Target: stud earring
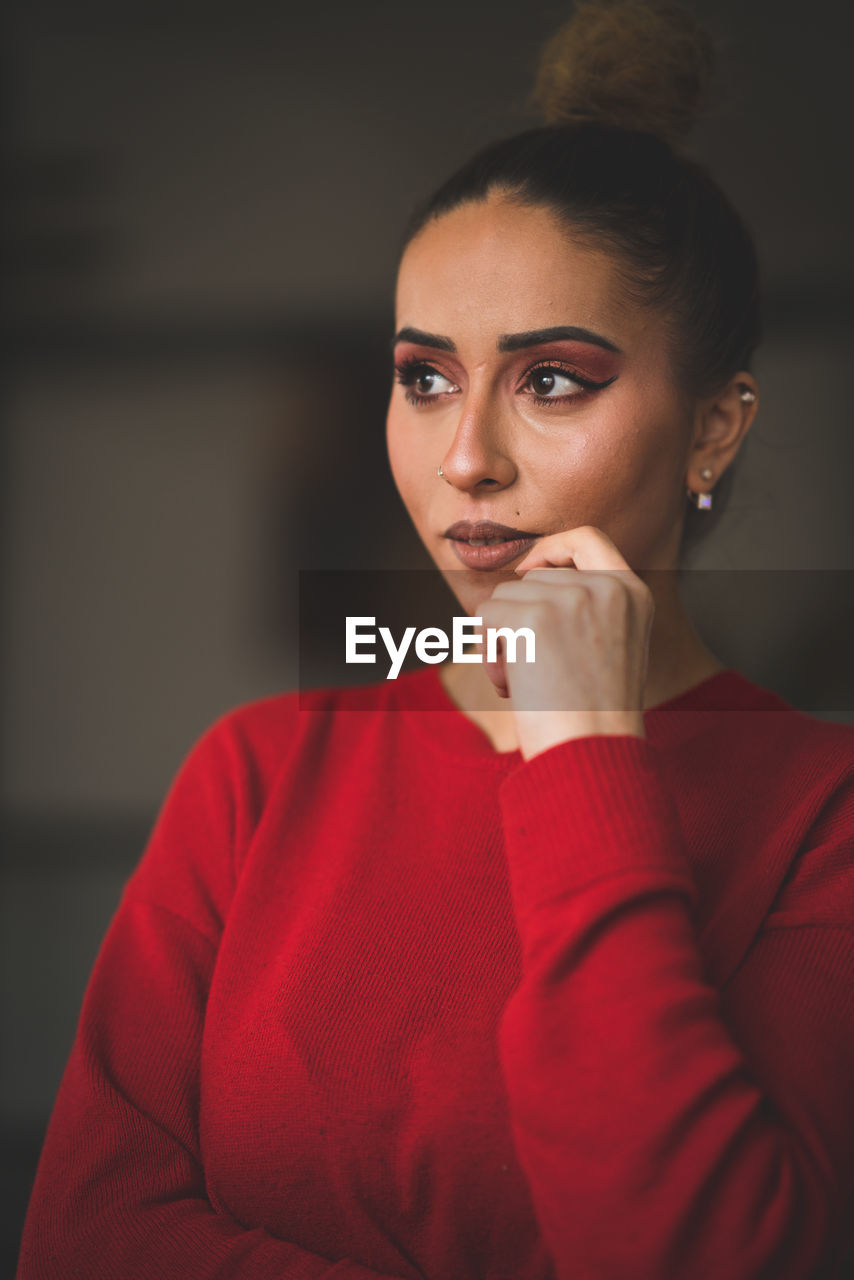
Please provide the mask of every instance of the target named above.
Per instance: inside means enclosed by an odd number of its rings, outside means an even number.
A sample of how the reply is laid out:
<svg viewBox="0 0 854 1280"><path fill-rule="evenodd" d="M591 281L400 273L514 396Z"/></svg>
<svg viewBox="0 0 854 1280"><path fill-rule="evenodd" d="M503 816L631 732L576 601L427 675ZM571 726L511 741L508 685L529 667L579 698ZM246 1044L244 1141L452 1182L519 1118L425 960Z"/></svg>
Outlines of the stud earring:
<svg viewBox="0 0 854 1280"><path fill-rule="evenodd" d="M697 508L701 510L709 510L712 508L713 496L710 491L697 493L686 487L686 495ZM709 467L702 467L699 472L700 476L704 481L709 482L714 478L714 471Z"/></svg>
<svg viewBox="0 0 854 1280"><path fill-rule="evenodd" d="M751 388L743 387L740 392L740 396L741 400L747 403L753 403L756 399L756 393Z"/></svg>

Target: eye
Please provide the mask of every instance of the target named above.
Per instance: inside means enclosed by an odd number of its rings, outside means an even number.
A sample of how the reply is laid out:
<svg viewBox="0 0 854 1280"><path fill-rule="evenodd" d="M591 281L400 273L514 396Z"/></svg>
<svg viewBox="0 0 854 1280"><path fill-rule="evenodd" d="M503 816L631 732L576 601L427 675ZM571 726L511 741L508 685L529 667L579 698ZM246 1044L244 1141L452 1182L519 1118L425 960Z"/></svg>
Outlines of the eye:
<svg viewBox="0 0 854 1280"><path fill-rule="evenodd" d="M530 384L536 395L545 398L557 397L566 394L568 389L581 385L566 374L555 368L540 368L533 371L529 378Z"/></svg>
<svg viewBox="0 0 854 1280"><path fill-rule="evenodd" d="M564 402L585 396L588 392L600 390L616 379L610 378L603 382L595 382L566 367L553 363L543 363L532 368L527 373L523 387L529 386L534 399L544 402Z"/></svg>
<svg viewBox="0 0 854 1280"><path fill-rule="evenodd" d="M433 367L425 362L417 360L406 360L395 366L395 379L407 389L405 398L409 402L416 405L435 400L444 393L457 390L457 386Z"/></svg>

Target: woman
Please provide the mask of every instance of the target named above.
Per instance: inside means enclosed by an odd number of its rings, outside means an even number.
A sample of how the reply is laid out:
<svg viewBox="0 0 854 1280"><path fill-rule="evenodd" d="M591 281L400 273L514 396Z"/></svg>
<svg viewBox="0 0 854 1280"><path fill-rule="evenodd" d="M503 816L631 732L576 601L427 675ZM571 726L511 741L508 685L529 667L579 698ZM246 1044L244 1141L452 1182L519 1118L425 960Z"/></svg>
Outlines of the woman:
<svg viewBox="0 0 854 1280"><path fill-rule="evenodd" d="M535 630L537 661L431 665L362 694L336 689L264 699L228 712L199 739L179 772L100 951L42 1156L24 1237L18 1277L426 1277L430 1280L787 1279L840 1275L854 1171L854 867L854 737L850 728L807 717L716 659L687 620L674 587L689 493L702 509L736 456L757 410L757 384L748 367L758 336L755 258L748 234L712 180L678 150L709 68L706 40L679 9L631 5L584 8L547 49L541 81L551 124L490 147L451 179L413 219L400 264L388 443L394 477L419 534L466 612L490 625Z"/></svg>

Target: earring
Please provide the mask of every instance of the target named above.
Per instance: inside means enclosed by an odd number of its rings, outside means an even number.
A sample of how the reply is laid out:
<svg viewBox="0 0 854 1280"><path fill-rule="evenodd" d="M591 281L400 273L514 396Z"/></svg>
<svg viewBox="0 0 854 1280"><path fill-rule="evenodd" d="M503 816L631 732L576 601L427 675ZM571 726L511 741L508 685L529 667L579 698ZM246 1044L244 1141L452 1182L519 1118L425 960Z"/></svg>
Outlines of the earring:
<svg viewBox="0 0 854 1280"><path fill-rule="evenodd" d="M743 387L740 392L740 396L741 400L747 403L753 403L756 399L756 393L751 389L747 387Z"/></svg>
<svg viewBox="0 0 854 1280"><path fill-rule="evenodd" d="M699 510L708 510L712 508L713 496L710 491L697 493L686 487L686 495ZM704 467L699 472L700 476L704 481L709 482L713 479L714 473L710 467Z"/></svg>
<svg viewBox="0 0 854 1280"><path fill-rule="evenodd" d="M440 478L444 478L444 474L441 465L439 465L437 472L437 476Z"/></svg>

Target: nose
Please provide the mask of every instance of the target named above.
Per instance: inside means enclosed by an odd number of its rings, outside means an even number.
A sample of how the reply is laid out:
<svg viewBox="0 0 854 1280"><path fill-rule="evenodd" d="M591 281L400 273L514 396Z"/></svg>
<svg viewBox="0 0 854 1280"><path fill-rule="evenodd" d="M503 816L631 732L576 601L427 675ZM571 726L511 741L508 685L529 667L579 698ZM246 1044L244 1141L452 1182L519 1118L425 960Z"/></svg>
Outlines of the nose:
<svg viewBox="0 0 854 1280"><path fill-rule="evenodd" d="M451 444L441 461L440 472L447 482L466 492L503 488L513 483L517 472L509 451L496 405L487 394L476 396L470 393L464 404Z"/></svg>

